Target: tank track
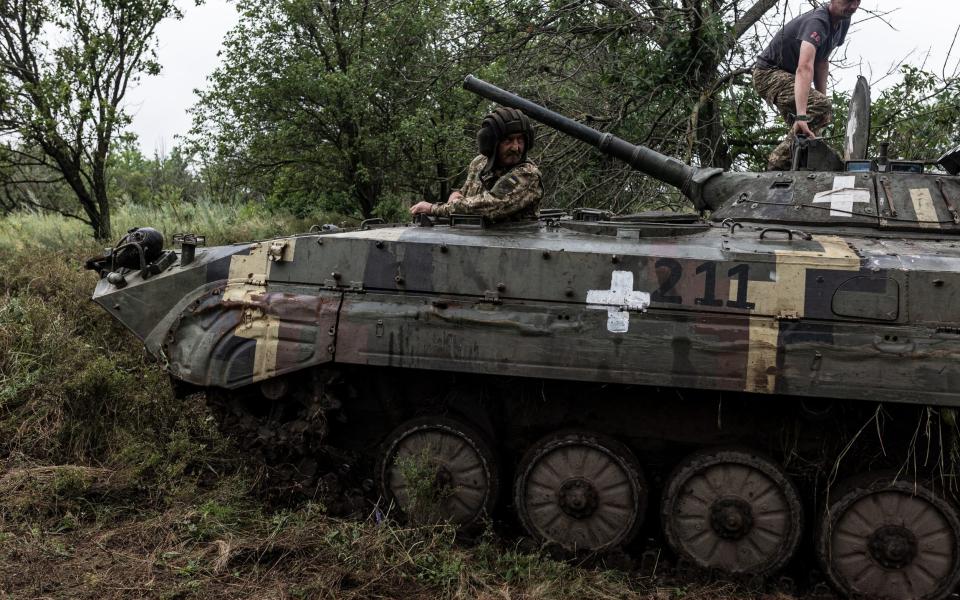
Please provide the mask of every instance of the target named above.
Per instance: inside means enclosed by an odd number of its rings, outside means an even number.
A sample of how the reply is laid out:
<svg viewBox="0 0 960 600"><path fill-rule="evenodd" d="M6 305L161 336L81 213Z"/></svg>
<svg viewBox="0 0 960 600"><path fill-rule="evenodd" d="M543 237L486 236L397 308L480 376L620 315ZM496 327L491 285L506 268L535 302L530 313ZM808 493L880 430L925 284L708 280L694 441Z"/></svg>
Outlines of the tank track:
<svg viewBox="0 0 960 600"><path fill-rule="evenodd" d="M941 415L919 408L837 404L816 406L801 402L791 410L756 399L685 397L678 393L648 397L648 406L673 405L669 414L630 412L638 389L598 389L528 380L460 379L434 374L427 376L387 370L334 373L320 371L295 380L266 382L235 392L208 392L208 402L223 432L235 440L242 453L264 466L259 490L276 503L319 498L333 515L363 518L378 508L408 522L453 521L468 535L473 524L494 520L509 538L526 530L530 545L589 560L627 555L640 529L651 535L638 565L644 573L652 560L675 581L691 582L715 575L759 589L801 589L829 594L825 579L844 597L891 588L893 597L907 597L897 578L908 577L924 600L945 599L960 580L960 552L951 544L960 538L960 512L946 474L954 471L946 456L924 456L897 477L879 477L881 467L896 466L901 446L954 449L955 420L950 410ZM908 502L919 518L891 525L880 516L864 525L859 514L877 502L894 507ZM862 563L880 563L865 583L858 581L861 566L848 567L842 558L853 551ZM937 569L938 583L928 583L926 573L936 553L951 554L951 563ZM856 485L858 472L873 475L866 485ZM943 531L943 540L929 538L931 528ZM834 531L853 531L854 537L835 537ZM583 398L593 398L590 411L583 411ZM661 547L673 549L662 560Z"/></svg>
<svg viewBox="0 0 960 600"><path fill-rule="evenodd" d="M333 380L312 381L307 385L278 389L275 385L243 390L207 390L206 402L222 434L233 442L243 457L254 462L260 469L256 491L272 502L286 503L307 500L322 502L330 514L337 516L359 516L370 506L363 489L371 486L354 478L357 456L327 443L329 416L335 416L340 404L333 391Z"/></svg>

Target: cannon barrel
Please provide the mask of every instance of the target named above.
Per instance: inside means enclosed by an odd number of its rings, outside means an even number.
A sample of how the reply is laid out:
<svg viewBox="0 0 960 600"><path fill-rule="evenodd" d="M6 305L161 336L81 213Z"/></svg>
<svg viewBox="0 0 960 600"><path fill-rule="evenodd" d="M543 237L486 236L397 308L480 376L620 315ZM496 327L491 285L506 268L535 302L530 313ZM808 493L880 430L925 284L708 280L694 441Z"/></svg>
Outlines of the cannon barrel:
<svg viewBox="0 0 960 600"><path fill-rule="evenodd" d="M465 89L499 104L520 110L532 118L548 126L598 148L601 152L622 160L638 171L678 188L683 194L692 200L698 209L715 208L714 203L704 200L703 187L705 182L716 174L723 173L722 169L706 169L691 166L641 145L634 145L609 133L604 133L570 119L473 76L468 74L463 83Z"/></svg>

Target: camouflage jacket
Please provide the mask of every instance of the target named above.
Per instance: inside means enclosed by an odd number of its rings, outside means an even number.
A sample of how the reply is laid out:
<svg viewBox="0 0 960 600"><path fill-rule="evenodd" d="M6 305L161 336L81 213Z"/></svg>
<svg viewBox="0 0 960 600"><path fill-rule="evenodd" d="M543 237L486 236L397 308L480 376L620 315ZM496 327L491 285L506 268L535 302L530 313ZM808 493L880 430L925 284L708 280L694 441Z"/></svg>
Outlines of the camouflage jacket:
<svg viewBox="0 0 960 600"><path fill-rule="evenodd" d="M431 214L439 216L448 216L453 213L479 215L493 221L509 221L536 218L543 193L540 170L531 162L525 161L503 172L495 171L489 176L494 180L492 184L485 185L480 175L487 161L485 156L479 155L470 164L466 181L461 189L462 198L432 207Z"/></svg>

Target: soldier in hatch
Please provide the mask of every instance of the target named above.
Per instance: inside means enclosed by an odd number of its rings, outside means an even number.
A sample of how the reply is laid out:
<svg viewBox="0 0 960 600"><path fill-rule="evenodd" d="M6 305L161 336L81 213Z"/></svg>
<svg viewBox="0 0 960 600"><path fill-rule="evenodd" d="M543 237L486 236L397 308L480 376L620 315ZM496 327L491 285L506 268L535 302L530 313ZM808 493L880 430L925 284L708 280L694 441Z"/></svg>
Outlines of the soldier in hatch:
<svg viewBox="0 0 960 600"><path fill-rule="evenodd" d="M534 163L527 159L527 153L534 145L534 131L527 116L515 109L501 107L485 117L477 134L477 138L480 154L470 163L466 180L462 188L451 193L446 203L437 205L423 200L410 208L411 214L425 214L437 216L448 216L455 213L477 215L494 222L511 221L536 218L543 193L540 171Z"/></svg>
<svg viewBox="0 0 960 600"><path fill-rule="evenodd" d="M759 95L776 108L791 127L786 139L769 155L768 170L788 170L791 165L791 150L795 135L800 134L813 138L832 119L832 107L826 93L829 70L829 57L833 50L844 43L852 15L859 9L860 0L832 0L827 4L798 16L787 24L758 58L753 74L754 86Z"/></svg>

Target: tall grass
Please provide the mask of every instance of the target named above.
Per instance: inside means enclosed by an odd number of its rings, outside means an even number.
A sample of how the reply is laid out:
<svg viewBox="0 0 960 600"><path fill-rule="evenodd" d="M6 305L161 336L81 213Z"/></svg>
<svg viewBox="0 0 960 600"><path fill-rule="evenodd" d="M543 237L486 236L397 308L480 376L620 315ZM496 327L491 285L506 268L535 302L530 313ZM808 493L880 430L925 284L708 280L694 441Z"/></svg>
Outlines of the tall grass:
<svg viewBox="0 0 960 600"><path fill-rule="evenodd" d="M49 465L75 465L101 467L137 475L145 485L166 487L169 491L187 481L170 481L174 472L181 475L190 469L175 456L183 457L185 435L194 449L204 446L210 451L220 443L201 400L175 399L164 371L147 359L139 342L89 300L96 276L82 269L82 253L35 248L22 252L0 253L0 459L8 470ZM219 460L213 453L196 453L186 461L196 461Z"/></svg>
<svg viewBox="0 0 960 600"><path fill-rule="evenodd" d="M215 434L202 400L175 400L165 372L146 360L141 344L89 300L97 277L83 269L83 259L102 250L102 243L93 240L87 224L58 215L23 211L0 219L0 459L16 459L25 464L84 464L144 472L151 464L167 474L181 475L191 467L176 457L184 447L204 445L209 450L222 442ZM153 226L163 233L168 243L175 232L192 232L206 235L210 245L265 238L308 230L311 224L342 220L321 213L305 220L269 211L255 204L227 205L207 201L153 206L124 205L113 211L113 241L134 226ZM167 485L167 481L150 480L150 486ZM198 460L222 460L209 453Z"/></svg>
<svg viewBox="0 0 960 600"><path fill-rule="evenodd" d="M205 235L210 244L222 244L268 238L306 231L313 225L329 223L348 225L351 221L341 216L318 212L306 218L297 218L287 214L275 212L257 204L223 204L210 200L203 200L193 203L170 203L162 205L142 205L126 204L115 208L111 214L112 241L118 240L125 232L134 227L148 226L159 230L168 241L176 233L193 233ZM0 218L0 251L20 251L30 248L83 248L88 251L97 249L99 245L93 242L91 227L82 221L57 214L26 210Z"/></svg>

